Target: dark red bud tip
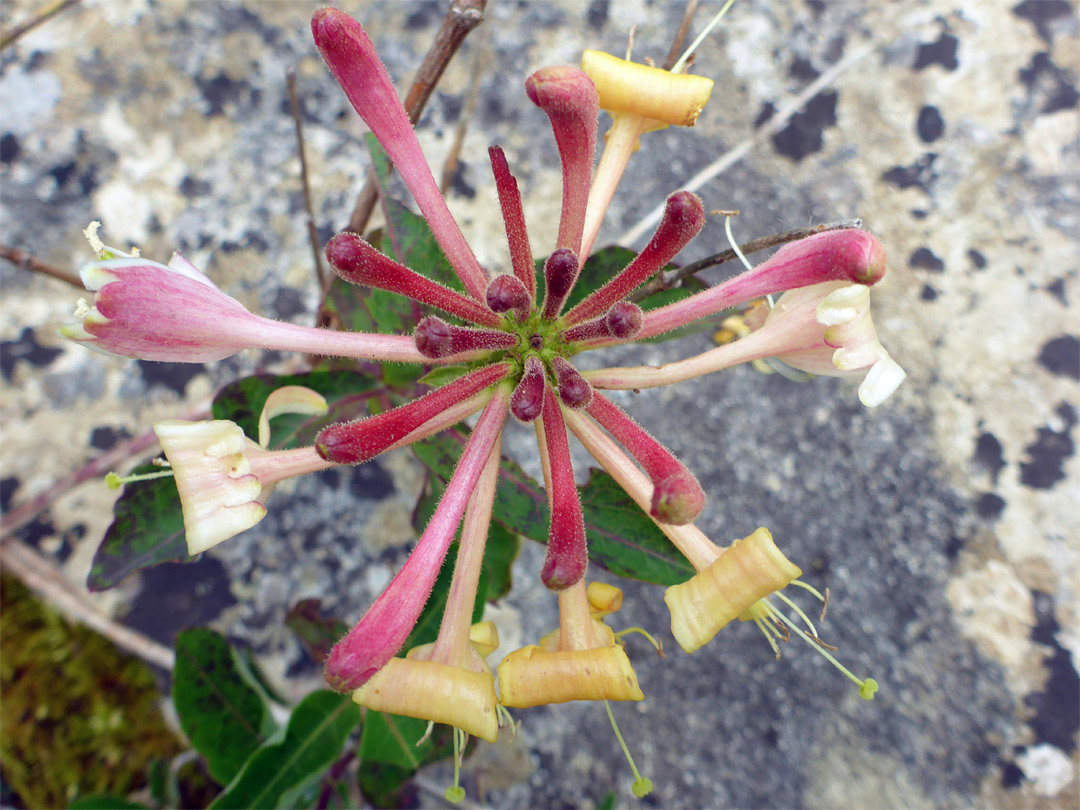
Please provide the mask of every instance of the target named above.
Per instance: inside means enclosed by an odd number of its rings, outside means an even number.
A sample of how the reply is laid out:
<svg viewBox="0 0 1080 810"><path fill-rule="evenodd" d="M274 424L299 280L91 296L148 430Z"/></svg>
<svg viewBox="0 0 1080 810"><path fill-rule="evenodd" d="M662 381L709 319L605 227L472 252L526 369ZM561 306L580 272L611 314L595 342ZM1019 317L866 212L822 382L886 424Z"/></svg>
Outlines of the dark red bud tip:
<svg viewBox="0 0 1080 810"><path fill-rule="evenodd" d="M705 495L699 483L690 473L674 474L656 484L653 493L650 514L659 521L675 525L684 525L692 522L703 510L705 502Z"/></svg>
<svg viewBox="0 0 1080 810"><path fill-rule="evenodd" d="M418 351L426 357L436 359L444 357L454 353L451 326L441 319L434 317L426 317L418 325L414 335L415 341Z"/></svg>
<svg viewBox="0 0 1080 810"><path fill-rule="evenodd" d="M575 252L567 248L559 248L550 254L544 265L544 271L546 287L543 315L547 318L553 318L557 316L576 281L579 269L578 260Z"/></svg>
<svg viewBox="0 0 1080 810"><path fill-rule="evenodd" d="M666 199L664 214L658 232L671 228L673 234L678 234L677 239L684 244L696 235L703 227L706 219L703 203L697 195L687 191L676 191Z"/></svg>
<svg viewBox="0 0 1080 810"><path fill-rule="evenodd" d="M336 456L337 452L346 439L346 437L338 425L332 425L318 434L315 441L315 448L320 457L328 461L337 462Z"/></svg>
<svg viewBox="0 0 1080 810"><path fill-rule="evenodd" d="M631 339L641 331L644 316L641 308L636 304L626 301L622 301L614 304L607 314L606 319L607 329L612 336L619 339Z"/></svg>
<svg viewBox="0 0 1080 810"><path fill-rule="evenodd" d="M553 553L549 545L549 551L540 574L541 581L550 591L561 591L574 585L583 578L587 567L587 556L583 553ZM575 544L574 550L580 547Z"/></svg>
<svg viewBox="0 0 1080 810"><path fill-rule="evenodd" d="M530 303L530 295L523 282L515 276L504 274L498 276L491 281L486 292L486 301L489 308L496 313L503 313L516 309L527 307Z"/></svg>
<svg viewBox="0 0 1080 810"><path fill-rule="evenodd" d="M593 389L586 379L581 375L573 365L563 358L557 356L552 363L556 376L559 397L566 406L573 409L585 408L590 404L593 398Z"/></svg>
<svg viewBox="0 0 1080 810"><path fill-rule="evenodd" d="M377 252L374 247L369 244L358 235L353 233L344 232L336 235L327 243L324 251L327 260L336 273L346 280L356 283L366 284L366 276L370 268L372 254Z"/></svg>
<svg viewBox="0 0 1080 810"><path fill-rule="evenodd" d="M526 423L532 422L540 416L543 410L546 381L543 365L536 356L530 356L526 362L524 372L510 399L510 405L511 413L519 420Z"/></svg>
<svg viewBox="0 0 1080 810"><path fill-rule="evenodd" d="M582 70L571 66L551 66L540 69L529 76L525 83L526 93L531 102L547 112L561 113L567 108L577 106L596 107L598 96L594 83Z"/></svg>
<svg viewBox="0 0 1080 810"><path fill-rule="evenodd" d="M339 693L349 693L361 687L378 672L378 668L368 668L362 671L351 669L345 655L338 652L340 644L334 647L327 659L324 670L324 678L330 688Z"/></svg>
<svg viewBox="0 0 1080 810"><path fill-rule="evenodd" d="M859 234L863 247L863 257L861 263L863 270L858 276L857 280L864 285L870 286L881 280L886 273L887 259L884 247L875 237L866 231L856 230L855 233Z"/></svg>

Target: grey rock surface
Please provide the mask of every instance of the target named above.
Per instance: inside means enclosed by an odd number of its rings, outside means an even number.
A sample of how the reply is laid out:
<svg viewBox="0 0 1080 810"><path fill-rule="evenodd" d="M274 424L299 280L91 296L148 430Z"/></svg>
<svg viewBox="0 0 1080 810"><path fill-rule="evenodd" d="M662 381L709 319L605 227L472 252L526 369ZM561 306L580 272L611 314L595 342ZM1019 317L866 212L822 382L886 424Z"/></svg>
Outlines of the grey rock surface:
<svg viewBox="0 0 1080 810"><path fill-rule="evenodd" d="M875 291L874 312L881 340L909 374L898 393L876 410L862 408L849 381L819 379L800 385L744 367L678 386L621 397L620 403L696 472L711 499L699 526L722 544L767 525L789 557L833 597L822 633L857 674L873 674L882 689L869 704L828 663L792 642L778 662L752 625L733 626L690 657L671 641L661 590L629 582L618 626L641 625L665 639L666 660L632 637L628 648L647 700L615 707L621 728L655 792L639 803L601 706L573 704L523 711L517 740L480 748L466 767L470 801L494 807L589 807L614 790L618 804L664 807L1060 807L1077 806L1078 648L1077 422L1080 332L1076 312L1080 207L1077 11L1060 0L867 4L765 0L738 5L698 50L695 71L718 82L696 129L654 132L632 160L598 243L619 242L672 190L749 141L744 155L698 189L708 209L741 209L733 225L740 240L810 223L860 216L890 252L890 275ZM99 218L107 243L137 245L160 260L177 248L250 309L306 325L317 301L284 75L297 70L317 214L324 239L345 224L367 164L362 127L310 44L311 2L85 1L0 54L0 207L4 242L71 270L90 257L80 230ZM102 596L102 604L167 643L180 627L202 621L254 646L274 680L295 693L319 684L319 673L281 621L291 604L313 596L344 617L357 618L404 560L413 537L407 520L422 481L418 463L401 451L364 467L309 477L275 493L268 519L203 560ZM465 105L476 49L489 53L449 203L485 267L508 266L486 147L502 144L523 191L532 244L539 256L554 244L561 193L558 158L545 117L526 100L521 82L538 66L576 62L586 46L622 55L630 27L638 26L633 53L662 61L683 12L681 3L492 1L483 27L447 71L417 130L437 176ZM29 498L116 439L193 408L234 377L291 358L245 355L197 368L103 358L54 337L80 297L71 288L5 263L0 267L4 510ZM81 582L111 513L111 493L93 482L73 491L23 533ZM342 3L364 23L398 85L404 88L442 19L443 2ZM555 601L536 580L543 549L527 545L515 567L515 591L493 610L507 650L534 641L557 624ZM660 363L712 346L701 336L611 352L612 363ZM771 137L753 134L826 73L824 85ZM718 218L681 255L692 260L728 246ZM506 450L536 472L530 431L514 426ZM38 3L13 0L0 13L5 26L28 15ZM451 772L440 764L424 774L425 783L445 785ZM696 31L720 5L702 2Z"/></svg>

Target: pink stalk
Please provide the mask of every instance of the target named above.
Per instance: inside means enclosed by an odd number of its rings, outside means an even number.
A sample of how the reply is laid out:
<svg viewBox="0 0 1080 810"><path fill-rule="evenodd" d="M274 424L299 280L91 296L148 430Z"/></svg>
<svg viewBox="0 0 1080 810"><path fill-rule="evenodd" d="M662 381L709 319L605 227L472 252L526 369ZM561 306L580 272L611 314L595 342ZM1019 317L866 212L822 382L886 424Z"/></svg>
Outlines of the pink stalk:
<svg viewBox="0 0 1080 810"><path fill-rule="evenodd" d="M541 579L545 586L554 591L562 591L583 579L588 562L585 531L579 495L575 482L566 430L560 406L551 387L546 385L543 418L543 433L546 441L551 477L549 496L551 516L547 555L541 571Z"/></svg>
<svg viewBox="0 0 1080 810"><path fill-rule="evenodd" d="M544 264L545 286L545 294L542 310L542 317L550 321L558 316L577 279L580 268L576 254L571 249L559 248L551 253Z"/></svg>
<svg viewBox="0 0 1080 810"><path fill-rule="evenodd" d="M315 11L311 22L314 41L330 70L361 117L390 157L416 201L434 236L469 293L477 300L482 300L488 279L446 205L422 152L406 112L374 47L360 23L337 9L326 8Z"/></svg>
<svg viewBox="0 0 1080 810"><path fill-rule="evenodd" d="M667 198L664 214L653 236L643 251L622 271L607 283L591 294L569 312L564 319L565 324L573 324L595 317L609 309L616 302L623 298L651 277L673 258L685 245L699 233L704 225L705 215L701 199L691 192L681 191L674 193Z"/></svg>
<svg viewBox="0 0 1080 810"><path fill-rule="evenodd" d="M415 344L420 353L426 358L440 360L467 354L479 353L510 349L517 345L518 339L514 334L502 331L462 327L449 324L432 315L423 319L418 325L414 335Z"/></svg>
<svg viewBox="0 0 1080 810"><path fill-rule="evenodd" d="M434 281L394 261L377 250L358 235L344 231L332 238L325 248L326 257L334 271L344 280L354 284L372 287L401 295L442 310L465 320L491 327L499 327L503 319L482 304Z"/></svg>
<svg viewBox="0 0 1080 810"><path fill-rule="evenodd" d="M526 91L530 100L547 114L551 122L562 162L563 184L562 210L557 247L571 249L576 253L580 251L593 166L599 109L596 87L585 73L575 67L559 66L540 69L526 80Z"/></svg>
<svg viewBox="0 0 1080 810"><path fill-rule="evenodd" d="M526 317L532 305L532 297L524 284L516 276L505 274L494 277L489 285L486 294L486 301L488 306L493 312L502 313L513 311L516 318L520 321Z"/></svg>
<svg viewBox="0 0 1080 810"><path fill-rule="evenodd" d="M470 662L472 649L469 644L469 634L490 522L500 466L501 434L500 439L495 442L466 510L461 532L461 539L445 610L430 660L450 666L464 667Z"/></svg>
<svg viewBox="0 0 1080 810"><path fill-rule="evenodd" d="M511 412L516 418L525 423L531 422L540 416L544 408L546 380L543 364L537 356L531 354L526 361L523 374L511 397L510 404Z"/></svg>
<svg viewBox="0 0 1080 810"><path fill-rule="evenodd" d="M380 414L353 422L330 425L317 436L315 446L320 456L328 461L341 464L359 464L383 452L447 410L503 379L510 370L510 363L500 363L480 368L420 398Z"/></svg>
<svg viewBox="0 0 1080 810"><path fill-rule="evenodd" d="M641 331L643 320L643 311L638 305L628 301L619 301L613 305L606 315L576 325L564 331L561 335L563 339L569 342L579 342L614 338L620 340L632 339Z"/></svg>
<svg viewBox="0 0 1080 810"><path fill-rule="evenodd" d="M650 511L653 488L652 482L641 470L596 423L580 412L568 411L564 413L567 425L590 453L644 511ZM692 524L684 525L674 525L653 519L657 526L699 571L707 567L724 551Z"/></svg>
<svg viewBox="0 0 1080 810"><path fill-rule="evenodd" d="M505 227L514 274L528 289L530 298L535 298L536 292L535 268L524 217L520 193L516 179L510 172L504 153L500 147L494 146L488 149Z"/></svg>
<svg viewBox="0 0 1080 810"><path fill-rule="evenodd" d="M325 677L330 686L341 693L363 686L401 647L412 630L429 595L453 537L482 472L501 433L508 409L508 392L501 387L485 409L465 448L447 488L426 529L406 563L353 629L335 645L326 661Z"/></svg>
<svg viewBox="0 0 1080 810"><path fill-rule="evenodd" d="M649 513L656 520L677 525L684 525L693 521L704 508L705 495L696 478L675 456L647 433L623 411L601 394L596 393L586 411L616 438L641 465L654 484Z"/></svg>
<svg viewBox="0 0 1080 810"><path fill-rule="evenodd" d="M855 228L821 233L784 246L762 264L710 289L683 300L648 312L638 339L655 336L764 295L836 280L871 286L882 278L886 270L885 248L870 233Z"/></svg>
<svg viewBox="0 0 1080 810"><path fill-rule="evenodd" d="M314 447L304 447L281 451L267 450L250 445L244 451L244 456L251 465L251 474L258 478L264 492L280 481L333 467L336 462L326 460L320 456Z"/></svg>
<svg viewBox="0 0 1080 810"><path fill-rule="evenodd" d="M591 386L570 362L556 355L551 362L556 378L558 389L559 398L567 407L576 409L588 406L593 397L593 391Z"/></svg>

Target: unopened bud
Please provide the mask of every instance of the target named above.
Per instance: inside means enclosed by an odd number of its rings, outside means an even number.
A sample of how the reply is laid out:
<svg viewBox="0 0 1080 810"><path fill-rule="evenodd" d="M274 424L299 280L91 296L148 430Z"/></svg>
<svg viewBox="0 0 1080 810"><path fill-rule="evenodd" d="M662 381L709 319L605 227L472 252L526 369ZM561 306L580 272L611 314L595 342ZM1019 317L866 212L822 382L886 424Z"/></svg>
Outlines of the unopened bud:
<svg viewBox="0 0 1080 810"><path fill-rule="evenodd" d="M634 303L626 301L620 301L612 306L605 319L607 328L611 336L620 339L632 339L641 329L644 315L641 307Z"/></svg>
<svg viewBox="0 0 1080 810"><path fill-rule="evenodd" d="M449 324L436 317L431 316L423 319L417 327L414 337L418 351L426 357L433 359L440 359L467 352L508 350L517 344L517 337L507 332L482 329L465 328Z"/></svg>
<svg viewBox="0 0 1080 810"><path fill-rule="evenodd" d="M656 483L653 492L650 513L653 517L662 522L677 525L684 525L692 522L703 510L705 502L705 493L694 476L687 471L683 473L676 473Z"/></svg>
<svg viewBox="0 0 1080 810"><path fill-rule="evenodd" d="M524 373L511 396L510 407L512 414L521 421L527 423L531 422L540 416L543 410L546 381L543 365L537 356L533 355L526 361Z"/></svg>
<svg viewBox="0 0 1080 810"><path fill-rule="evenodd" d="M548 319L553 319L558 316L567 297L571 291L578 277L579 269L578 259L574 251L566 248L559 248L549 256L544 265L544 271L546 287L543 309L543 316Z"/></svg>
<svg viewBox="0 0 1080 810"><path fill-rule="evenodd" d="M552 367L555 373L559 397L567 407L576 409L586 407L591 403L593 396L592 387L570 362L561 357L557 357L552 360Z"/></svg>
<svg viewBox="0 0 1080 810"><path fill-rule="evenodd" d="M515 276L503 274L494 278L489 285L486 292L486 301L488 306L493 312L500 313L516 310L522 315L531 303L531 297L523 282Z"/></svg>

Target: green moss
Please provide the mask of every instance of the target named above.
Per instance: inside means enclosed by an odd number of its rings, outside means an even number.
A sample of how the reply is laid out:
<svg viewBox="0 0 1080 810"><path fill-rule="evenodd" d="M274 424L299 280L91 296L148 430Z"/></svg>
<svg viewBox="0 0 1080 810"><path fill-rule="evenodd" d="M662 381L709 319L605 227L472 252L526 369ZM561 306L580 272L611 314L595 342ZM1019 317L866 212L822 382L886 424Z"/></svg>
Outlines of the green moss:
<svg viewBox="0 0 1080 810"><path fill-rule="evenodd" d="M4 780L26 806L38 808L66 807L76 796L94 794L125 795L145 785L148 766L154 758L174 756L181 747L163 721L159 707L161 696L151 669L142 662L121 653L112 643L92 631L71 625L11 577L0 579L0 686L4 697L0 705L0 765Z"/></svg>

